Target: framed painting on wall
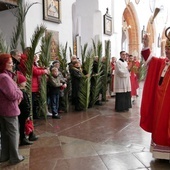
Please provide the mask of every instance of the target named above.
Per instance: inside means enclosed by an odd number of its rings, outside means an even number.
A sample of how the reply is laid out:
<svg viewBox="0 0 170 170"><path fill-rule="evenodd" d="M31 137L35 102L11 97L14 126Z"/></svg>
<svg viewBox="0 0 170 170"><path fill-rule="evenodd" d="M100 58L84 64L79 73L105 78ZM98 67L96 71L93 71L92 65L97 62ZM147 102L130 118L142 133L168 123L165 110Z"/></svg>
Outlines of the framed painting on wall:
<svg viewBox="0 0 170 170"><path fill-rule="evenodd" d="M44 20L53 22L57 23L61 23L61 0L43 0L43 18Z"/></svg>
<svg viewBox="0 0 170 170"><path fill-rule="evenodd" d="M112 17L107 14L105 14L104 17L104 34L111 35L112 35Z"/></svg>
<svg viewBox="0 0 170 170"><path fill-rule="evenodd" d="M56 60L58 54L59 48L59 32L50 30L47 30L46 32L46 36L48 33L52 33L51 44L50 53L51 59L49 60L53 61Z"/></svg>

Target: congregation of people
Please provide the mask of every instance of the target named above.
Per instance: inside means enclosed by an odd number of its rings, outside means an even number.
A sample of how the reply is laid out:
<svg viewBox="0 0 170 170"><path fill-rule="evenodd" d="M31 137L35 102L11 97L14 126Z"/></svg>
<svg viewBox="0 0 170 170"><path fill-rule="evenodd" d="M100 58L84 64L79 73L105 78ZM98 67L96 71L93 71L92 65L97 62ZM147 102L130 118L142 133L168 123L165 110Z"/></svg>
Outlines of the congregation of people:
<svg viewBox="0 0 170 170"><path fill-rule="evenodd" d="M72 55L70 63L68 63L69 76L65 78L60 67L60 62L58 58L51 63L48 68L44 68L38 65L38 56L34 55L34 61L32 69L32 75L31 100L26 88L27 83L26 68L26 64L29 52L29 48L26 48L23 53L15 49L10 52L10 54L0 54L0 103L1 101L0 110L1 145L1 156L0 163L9 160L11 164L19 163L24 160L23 156L19 154L18 146L28 145L32 145L34 141L38 140L38 136L34 132L34 126L33 119L40 119L39 111L39 105L38 101L40 97L40 77L45 74L47 81L47 105L48 111L47 116L51 116L52 119L61 119L61 113L66 112L65 108L62 101L65 94L65 91L68 87L69 78L71 81L71 103L74 107L75 111L82 111L83 109L80 103L79 93L81 80L82 77L87 77L91 76L91 88L93 88L93 79L97 74L98 60L98 56L94 56L92 75L85 74L80 61L76 55ZM110 81L108 85L108 89L111 97L115 97L115 111L119 112L129 110L132 106L132 101L130 97L137 96L138 81L136 73L139 67L139 62L128 56L126 52L122 51L120 54L120 59L117 61L116 57L112 57L109 68L111 69L108 74ZM98 99L95 104L98 105L102 105L103 98L102 95L102 90L99 90ZM105 57L100 61L105 62ZM91 107L89 103L89 108Z"/></svg>

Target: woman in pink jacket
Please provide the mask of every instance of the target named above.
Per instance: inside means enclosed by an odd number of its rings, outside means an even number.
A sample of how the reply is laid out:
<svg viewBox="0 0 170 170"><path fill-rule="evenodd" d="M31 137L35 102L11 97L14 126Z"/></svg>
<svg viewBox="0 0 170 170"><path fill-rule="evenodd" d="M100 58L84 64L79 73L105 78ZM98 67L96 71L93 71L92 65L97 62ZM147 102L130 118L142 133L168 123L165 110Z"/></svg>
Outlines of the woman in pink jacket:
<svg viewBox="0 0 170 170"><path fill-rule="evenodd" d="M18 163L24 160L24 158L21 154L20 156L18 150L19 142L19 131L18 116L20 112L18 105L21 101L23 96L22 97L22 93L13 79L14 74L12 73L13 65L12 59L10 55L8 54L0 54L0 104L0 118L1 138L1 153L0 162L4 162L9 160L9 163L14 164Z"/></svg>

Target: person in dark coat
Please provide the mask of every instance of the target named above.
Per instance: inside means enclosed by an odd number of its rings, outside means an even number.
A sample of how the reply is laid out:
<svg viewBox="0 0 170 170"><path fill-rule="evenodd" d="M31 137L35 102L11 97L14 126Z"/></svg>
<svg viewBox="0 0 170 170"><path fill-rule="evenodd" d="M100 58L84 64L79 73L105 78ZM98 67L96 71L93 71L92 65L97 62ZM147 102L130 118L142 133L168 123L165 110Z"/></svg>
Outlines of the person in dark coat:
<svg viewBox="0 0 170 170"><path fill-rule="evenodd" d="M19 67L21 57L21 53L16 49L13 50L12 49L10 53L12 58L13 63L14 67L13 65L13 71L15 72L20 70Z"/></svg>
<svg viewBox="0 0 170 170"><path fill-rule="evenodd" d="M93 66L92 72L91 83L91 89L93 89L95 84L95 77L98 73L98 69L99 61L97 60L99 60L98 56L96 56L94 57ZM100 90L98 95L98 99L95 104L96 105L102 105L101 99L99 99L99 96L101 92L101 90ZM88 106L91 107L91 106L92 105Z"/></svg>
<svg viewBox="0 0 170 170"><path fill-rule="evenodd" d="M38 137L33 133L35 132L32 132L30 133L28 138L26 137L25 132L25 127L26 121L30 116L31 109L31 105L30 100L28 94L25 89L26 85L26 79L24 75L22 73L18 72L17 73L17 83L19 87L23 94L23 98L19 105L19 107L21 114L18 116L19 120L20 128L19 126L20 138L20 146L25 145L30 145L34 143L31 141L34 141L38 139Z"/></svg>
<svg viewBox="0 0 170 170"><path fill-rule="evenodd" d="M80 106L79 98L79 94L80 86L81 79L83 76L82 70L81 69L81 65L79 61L78 60L73 62L73 66L70 71L71 76L72 88L72 104L75 105L75 109L76 111L80 111L83 109Z"/></svg>
<svg viewBox="0 0 170 170"><path fill-rule="evenodd" d="M69 69L70 75L72 70L73 64L74 62L78 61L76 54L75 56L74 54L71 58L70 64L69 62L68 65Z"/></svg>

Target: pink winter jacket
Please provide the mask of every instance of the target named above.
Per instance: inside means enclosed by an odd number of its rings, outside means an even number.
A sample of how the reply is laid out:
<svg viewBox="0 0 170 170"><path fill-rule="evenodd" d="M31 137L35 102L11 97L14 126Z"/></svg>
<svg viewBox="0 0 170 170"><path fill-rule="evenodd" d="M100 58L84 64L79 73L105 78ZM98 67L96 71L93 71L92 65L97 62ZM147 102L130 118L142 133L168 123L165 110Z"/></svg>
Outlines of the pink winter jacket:
<svg viewBox="0 0 170 170"><path fill-rule="evenodd" d="M21 100L23 96L22 93L22 92L17 86L17 85L11 77L6 73L0 73L0 116L5 116L10 117L17 116L21 113L20 112L18 105L19 100Z"/></svg>

